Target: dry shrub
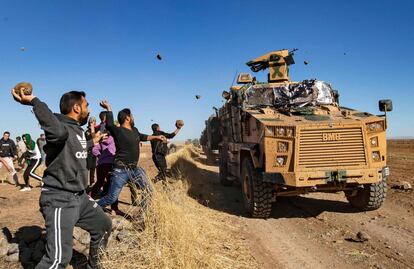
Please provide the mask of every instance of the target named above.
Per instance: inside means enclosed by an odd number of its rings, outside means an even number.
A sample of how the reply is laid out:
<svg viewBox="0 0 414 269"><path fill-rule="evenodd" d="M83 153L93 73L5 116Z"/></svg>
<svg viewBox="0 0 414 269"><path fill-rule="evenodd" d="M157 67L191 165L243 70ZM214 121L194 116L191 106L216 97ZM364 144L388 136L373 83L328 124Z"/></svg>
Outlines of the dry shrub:
<svg viewBox="0 0 414 269"><path fill-rule="evenodd" d="M144 222L145 229L136 229L130 232L129 238L121 243L113 239L102 259L102 265L106 268L216 268L256 268L257 266L240 234L238 234L238 227L232 222L230 217L225 214L203 206L187 195L189 187L187 181L177 181L173 183L156 184L151 205L145 215ZM173 164L182 159L191 159L198 154L190 145L168 157L168 163ZM140 220L132 220L138 228ZM186 177L185 172L181 177ZM184 172L186 167L182 167Z"/></svg>

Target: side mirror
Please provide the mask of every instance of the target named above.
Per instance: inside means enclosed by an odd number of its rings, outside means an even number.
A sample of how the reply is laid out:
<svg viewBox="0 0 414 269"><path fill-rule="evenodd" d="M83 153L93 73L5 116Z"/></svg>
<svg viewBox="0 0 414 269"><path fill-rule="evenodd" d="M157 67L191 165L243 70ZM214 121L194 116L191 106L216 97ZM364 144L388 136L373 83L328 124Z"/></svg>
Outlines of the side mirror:
<svg viewBox="0 0 414 269"><path fill-rule="evenodd" d="M251 74L247 73L242 73L238 75L237 82L239 84L245 84L253 82L253 78L252 78Z"/></svg>
<svg viewBox="0 0 414 269"><path fill-rule="evenodd" d="M382 112L388 112L393 110L392 100L388 99L383 99L385 100L380 100L379 103L379 110Z"/></svg>
<svg viewBox="0 0 414 269"><path fill-rule="evenodd" d="M340 95L338 90L333 90L332 93L333 91L333 96L334 98L336 103L339 103L339 99Z"/></svg>
<svg viewBox="0 0 414 269"><path fill-rule="evenodd" d="M218 108L214 106L212 107L215 112L216 116L218 116Z"/></svg>
<svg viewBox="0 0 414 269"><path fill-rule="evenodd" d="M225 100L229 100L231 96L229 92L225 91L222 92L222 96Z"/></svg>

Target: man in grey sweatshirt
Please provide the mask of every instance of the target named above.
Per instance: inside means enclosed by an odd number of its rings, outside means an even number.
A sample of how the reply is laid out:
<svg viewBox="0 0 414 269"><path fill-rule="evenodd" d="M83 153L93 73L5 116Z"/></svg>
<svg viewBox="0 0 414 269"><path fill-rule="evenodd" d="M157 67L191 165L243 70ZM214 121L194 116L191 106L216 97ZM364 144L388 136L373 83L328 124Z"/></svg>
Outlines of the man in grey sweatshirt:
<svg viewBox="0 0 414 269"><path fill-rule="evenodd" d="M72 258L72 241L74 226L78 226L90 233L91 237L88 268L100 268L98 261L100 249L106 246L111 229L111 220L95 202L86 194L85 190L88 184L88 171L86 165L87 152L88 148L99 142L106 137L98 132L93 135L93 139L88 141L85 138L85 133L81 126L86 123L89 115L88 106L84 92L72 91L64 94L60 100L60 114L55 114L51 112L47 105L32 94L26 95L14 88L11 93L16 101L22 104L32 106L35 115L46 136L46 143L44 147L47 168L44 172L43 180L44 184L40 198L40 209L44 217L47 235L46 253L36 268L40 269L47 268L65 268Z"/></svg>

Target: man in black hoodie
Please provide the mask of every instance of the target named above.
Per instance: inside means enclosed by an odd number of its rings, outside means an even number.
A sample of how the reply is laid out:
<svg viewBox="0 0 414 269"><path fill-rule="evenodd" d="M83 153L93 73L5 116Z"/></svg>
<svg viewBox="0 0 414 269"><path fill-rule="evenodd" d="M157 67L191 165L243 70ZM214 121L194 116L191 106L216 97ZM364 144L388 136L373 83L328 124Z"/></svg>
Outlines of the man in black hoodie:
<svg viewBox="0 0 414 269"><path fill-rule="evenodd" d="M99 132L93 135L93 139L88 141L85 138L85 133L81 126L86 124L89 114L84 92L72 91L64 94L60 100L60 114L54 114L49 110L48 106L33 95L18 94L18 89L13 89L12 93L15 100L21 104L33 106L34 113L46 135L46 144L44 148L46 155L46 162L47 168L44 172L43 180L44 184L40 198L40 208L45 220L47 238L46 253L36 268L40 269L47 268L66 268L72 257L73 226L78 226L90 233L91 238L89 255L88 268L100 268L98 262L99 250L106 246L111 229L111 220L95 202L86 194L85 190L88 184L88 171L86 165L87 149L105 138Z"/></svg>
<svg viewBox="0 0 414 269"><path fill-rule="evenodd" d="M4 161L6 168L11 174L13 178L14 182L16 186L19 186L17 173L16 172L14 167L13 160L17 158L17 151L16 146L14 142L10 137L10 133L8 131L4 132L3 136L0 140L0 158L2 158L2 162L0 162L0 169L2 166Z"/></svg>

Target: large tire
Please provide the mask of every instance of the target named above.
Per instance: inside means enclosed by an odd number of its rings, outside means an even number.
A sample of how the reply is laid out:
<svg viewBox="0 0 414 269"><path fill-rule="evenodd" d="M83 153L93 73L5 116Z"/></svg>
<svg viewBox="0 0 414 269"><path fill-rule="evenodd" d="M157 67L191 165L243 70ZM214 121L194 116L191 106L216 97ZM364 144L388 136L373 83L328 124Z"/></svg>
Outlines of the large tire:
<svg viewBox="0 0 414 269"><path fill-rule="evenodd" d="M267 218L270 216L272 205L272 199L273 189L271 184L263 182L260 174L258 170L254 168L254 166L250 158L244 158L242 165L242 171L241 175L242 185L243 198L245 206L249 214L254 218Z"/></svg>
<svg viewBox="0 0 414 269"><path fill-rule="evenodd" d="M207 150L206 155L206 164L209 165L215 165L216 161L215 155L211 152L212 151Z"/></svg>
<svg viewBox="0 0 414 269"><path fill-rule="evenodd" d="M221 149L220 148L219 155L219 173L220 183L224 186L231 186L233 183L233 181L227 179L228 174L227 159L225 155L226 153Z"/></svg>
<svg viewBox="0 0 414 269"><path fill-rule="evenodd" d="M369 184L365 184L363 188L356 190L356 194L355 191L345 192L346 197L352 206L362 211L368 211L375 210L381 207L384 202L386 197L387 188L386 177L378 183Z"/></svg>

